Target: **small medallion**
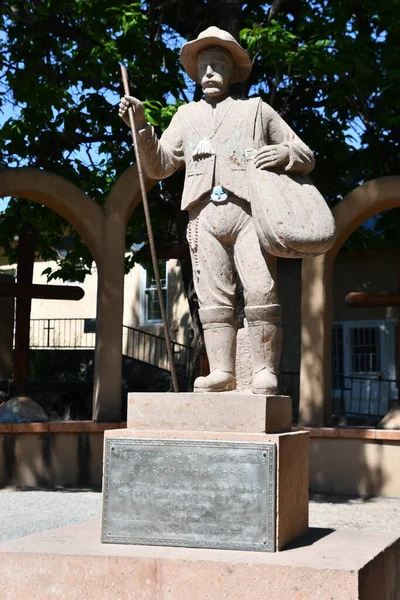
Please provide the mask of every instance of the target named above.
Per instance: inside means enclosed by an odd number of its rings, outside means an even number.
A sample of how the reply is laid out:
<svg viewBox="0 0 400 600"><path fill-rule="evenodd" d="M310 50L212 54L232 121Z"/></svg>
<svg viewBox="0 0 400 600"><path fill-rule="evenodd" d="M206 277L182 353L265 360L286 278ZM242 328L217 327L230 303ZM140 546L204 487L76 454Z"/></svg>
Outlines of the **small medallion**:
<svg viewBox="0 0 400 600"><path fill-rule="evenodd" d="M215 201L216 202L222 202L228 199L228 191L223 188L219 185L216 186L215 185L211 193L211 200Z"/></svg>

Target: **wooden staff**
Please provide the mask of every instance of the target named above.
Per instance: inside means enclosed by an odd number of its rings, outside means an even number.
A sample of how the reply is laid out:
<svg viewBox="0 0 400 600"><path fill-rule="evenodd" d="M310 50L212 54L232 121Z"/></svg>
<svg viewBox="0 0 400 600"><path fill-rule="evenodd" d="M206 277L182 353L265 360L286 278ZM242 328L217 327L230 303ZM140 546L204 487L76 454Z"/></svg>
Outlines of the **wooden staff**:
<svg viewBox="0 0 400 600"><path fill-rule="evenodd" d="M134 147L136 158L136 163L138 174L144 209L146 225L148 234L150 250L154 272L161 313L164 329L167 352L169 361L172 381L174 392L179 392L179 389L168 326L167 319L162 291L154 240L149 208L142 167L141 163L139 147L137 143L137 137L135 123L134 112L132 106L129 106L128 111L129 121ZM120 65L125 95L129 96L130 94L127 72L124 66Z"/></svg>

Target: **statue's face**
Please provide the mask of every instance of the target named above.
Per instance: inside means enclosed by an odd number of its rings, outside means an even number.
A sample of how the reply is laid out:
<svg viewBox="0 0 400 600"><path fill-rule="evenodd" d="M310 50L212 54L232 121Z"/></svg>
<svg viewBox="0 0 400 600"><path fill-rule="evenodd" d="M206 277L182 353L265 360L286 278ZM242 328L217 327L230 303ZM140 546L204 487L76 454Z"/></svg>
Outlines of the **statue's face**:
<svg viewBox="0 0 400 600"><path fill-rule="evenodd" d="M206 97L216 97L225 95L229 90L230 84L234 70L233 62L227 54L218 48L207 48L200 52L197 59L197 65L199 80L202 86L202 90Z"/></svg>

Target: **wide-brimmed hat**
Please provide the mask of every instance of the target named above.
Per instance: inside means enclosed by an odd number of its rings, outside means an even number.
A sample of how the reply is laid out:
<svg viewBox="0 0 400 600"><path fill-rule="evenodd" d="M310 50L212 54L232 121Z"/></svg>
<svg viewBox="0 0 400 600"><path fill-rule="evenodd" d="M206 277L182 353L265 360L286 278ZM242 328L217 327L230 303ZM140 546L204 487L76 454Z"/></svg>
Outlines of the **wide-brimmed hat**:
<svg viewBox="0 0 400 600"><path fill-rule="evenodd" d="M180 56L183 67L191 79L198 83L197 57L200 51L209 46L218 46L227 50L231 55L236 67L236 71L231 82L232 83L244 82L250 75L252 68L252 62L248 53L235 39L230 33L214 26L211 26L199 34L196 40L185 43L182 47Z"/></svg>

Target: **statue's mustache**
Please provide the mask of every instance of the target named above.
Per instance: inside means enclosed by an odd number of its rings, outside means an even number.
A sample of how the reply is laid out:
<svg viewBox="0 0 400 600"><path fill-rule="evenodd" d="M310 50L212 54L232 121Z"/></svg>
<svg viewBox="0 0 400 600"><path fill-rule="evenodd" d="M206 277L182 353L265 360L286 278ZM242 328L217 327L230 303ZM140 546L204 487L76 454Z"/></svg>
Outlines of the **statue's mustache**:
<svg viewBox="0 0 400 600"><path fill-rule="evenodd" d="M220 85L222 84L222 80L218 78L219 79L208 79L204 81L203 80L203 85L216 85L214 84Z"/></svg>

